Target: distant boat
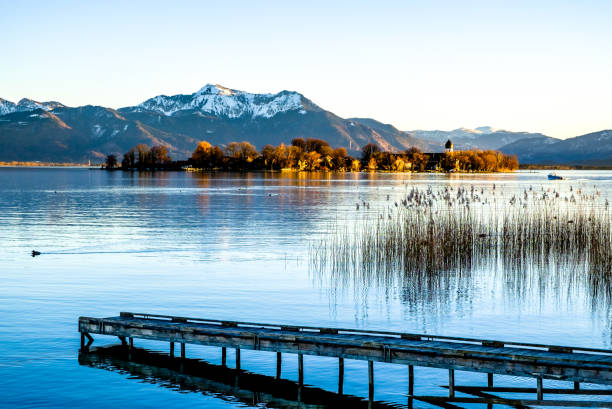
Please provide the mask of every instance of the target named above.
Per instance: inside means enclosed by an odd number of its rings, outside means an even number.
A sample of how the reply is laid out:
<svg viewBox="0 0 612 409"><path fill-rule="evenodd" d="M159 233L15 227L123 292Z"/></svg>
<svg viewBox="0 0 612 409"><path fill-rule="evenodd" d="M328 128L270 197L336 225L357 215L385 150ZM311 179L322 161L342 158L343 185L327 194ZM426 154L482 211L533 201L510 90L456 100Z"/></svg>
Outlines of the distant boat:
<svg viewBox="0 0 612 409"><path fill-rule="evenodd" d="M552 173L548 175L548 179L551 180L564 180L564 177L556 175L555 173Z"/></svg>

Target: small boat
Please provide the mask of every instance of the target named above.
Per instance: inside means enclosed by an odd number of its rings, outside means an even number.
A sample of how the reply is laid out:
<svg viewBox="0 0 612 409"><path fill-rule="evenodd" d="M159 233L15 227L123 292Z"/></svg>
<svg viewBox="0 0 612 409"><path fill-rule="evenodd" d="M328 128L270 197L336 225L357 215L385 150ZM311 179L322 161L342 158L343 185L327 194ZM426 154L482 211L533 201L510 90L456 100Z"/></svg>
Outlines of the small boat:
<svg viewBox="0 0 612 409"><path fill-rule="evenodd" d="M33 249L31 253L33 258L34 257L35 257L41 254L41 252L34 250Z"/></svg>
<svg viewBox="0 0 612 409"><path fill-rule="evenodd" d="M562 176L557 175L554 173L552 173L548 175L548 179L551 180L564 180L564 177Z"/></svg>

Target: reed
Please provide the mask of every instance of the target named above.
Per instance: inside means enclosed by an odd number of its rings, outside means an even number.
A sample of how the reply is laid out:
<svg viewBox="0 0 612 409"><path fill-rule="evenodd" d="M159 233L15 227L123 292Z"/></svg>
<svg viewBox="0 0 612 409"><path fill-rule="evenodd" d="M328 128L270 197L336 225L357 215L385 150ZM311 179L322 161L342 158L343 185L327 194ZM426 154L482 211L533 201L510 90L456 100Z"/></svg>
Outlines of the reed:
<svg viewBox="0 0 612 409"><path fill-rule="evenodd" d="M612 300L612 223L608 200L600 197L598 191L588 194L572 188L567 191L525 189L522 193L506 193L492 185L489 189L442 188L412 189L399 201L377 212L362 213L351 224L345 221L332 223L326 236L311 247L310 256L311 269L332 274L337 278L351 277L364 283L385 285L396 284L429 291L445 282L444 277L467 277L476 269L491 270L520 291L535 274L538 280L555 281L557 285L579 281L586 283L597 299Z"/></svg>

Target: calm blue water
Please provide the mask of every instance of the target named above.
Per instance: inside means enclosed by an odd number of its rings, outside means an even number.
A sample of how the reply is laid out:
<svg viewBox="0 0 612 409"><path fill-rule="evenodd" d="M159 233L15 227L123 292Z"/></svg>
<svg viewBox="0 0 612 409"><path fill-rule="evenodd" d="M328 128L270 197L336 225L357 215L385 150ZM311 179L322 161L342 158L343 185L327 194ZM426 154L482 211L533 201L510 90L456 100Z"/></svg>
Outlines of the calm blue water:
<svg viewBox="0 0 612 409"><path fill-rule="evenodd" d="M391 330L609 348L612 343L609 307L596 301L577 283L558 283L544 291L515 292L495 271L477 273L467 281L452 281L430 293L406 295L406 289L373 283L333 282L326 275L309 268L308 245L322 236L334 220L350 220L356 212L356 202L368 202L372 215L401 197L411 185L497 186L509 193L529 187L598 189L604 197L612 197L612 172L563 172L570 180L549 183L544 172L494 175L318 174L311 175L268 173L222 174L166 173L144 174L78 169L26 169L0 168L0 407L116 407L123 405L133 408L198 406L216 408L249 406L243 402L203 393L186 393L133 379L127 374L80 366L77 359L79 344L77 316L112 316L123 310L233 320ZM385 364L375 364L376 399L404 406L408 378L405 367ZM336 389L337 360L305 356L305 383L332 391ZM344 393L367 397L367 363L346 361ZM416 368L416 393L445 394L438 386L447 382L447 373L443 370ZM276 372L273 353L242 351L242 369L271 376ZM219 364L219 349L189 346L186 354ZM288 355L284 361L283 378L297 380L297 359ZM457 383L486 382L485 375L457 372ZM529 380L501 377L498 384L531 385ZM136 340L138 346L165 351L168 345ZM94 345L114 343L117 339L97 337ZM44 252L40 257L30 257L32 248Z"/></svg>

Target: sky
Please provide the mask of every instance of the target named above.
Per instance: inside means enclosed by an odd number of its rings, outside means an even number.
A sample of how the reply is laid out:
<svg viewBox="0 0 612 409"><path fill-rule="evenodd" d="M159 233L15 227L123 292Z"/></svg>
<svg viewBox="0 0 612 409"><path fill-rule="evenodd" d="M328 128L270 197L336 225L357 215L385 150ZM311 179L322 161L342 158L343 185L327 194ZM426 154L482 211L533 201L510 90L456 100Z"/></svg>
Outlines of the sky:
<svg viewBox="0 0 612 409"><path fill-rule="evenodd" d="M133 105L159 94L193 93L209 82L251 92L266 93L294 89L324 108L344 117L371 117L403 130L473 128L484 125L508 130L537 132L564 138L612 128L612 1L375 1L223 1L216 2L194 1L28 1L0 0L0 97L16 102L24 96L38 101L55 100L71 106L90 104L116 108Z"/></svg>

